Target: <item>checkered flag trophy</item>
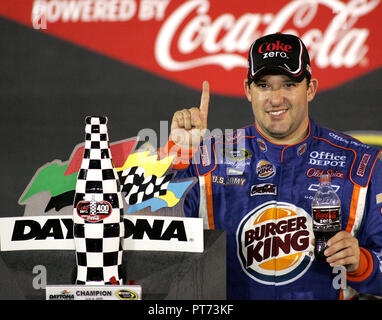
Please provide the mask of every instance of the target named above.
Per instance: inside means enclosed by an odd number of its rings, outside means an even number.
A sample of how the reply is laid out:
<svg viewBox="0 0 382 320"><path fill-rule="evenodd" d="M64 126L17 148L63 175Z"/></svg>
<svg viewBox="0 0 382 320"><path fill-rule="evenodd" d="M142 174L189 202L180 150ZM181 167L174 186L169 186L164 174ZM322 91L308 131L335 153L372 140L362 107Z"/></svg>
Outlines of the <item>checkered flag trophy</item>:
<svg viewBox="0 0 382 320"><path fill-rule="evenodd" d="M86 135L84 153L80 170L78 174L73 207L74 236L76 252L77 270L76 284L95 285L122 284L121 272L122 260L122 241L124 233L123 216L123 205L119 179L113 165L109 145L107 129L107 117L86 117L86 125L85 129Z"/></svg>

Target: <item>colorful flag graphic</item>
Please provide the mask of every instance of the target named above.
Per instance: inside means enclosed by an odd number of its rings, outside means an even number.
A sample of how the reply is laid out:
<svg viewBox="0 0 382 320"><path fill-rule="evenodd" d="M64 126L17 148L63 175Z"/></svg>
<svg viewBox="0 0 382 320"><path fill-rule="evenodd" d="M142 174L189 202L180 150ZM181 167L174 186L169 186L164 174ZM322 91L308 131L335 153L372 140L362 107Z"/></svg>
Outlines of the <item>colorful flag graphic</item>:
<svg viewBox="0 0 382 320"><path fill-rule="evenodd" d="M109 144L114 165L119 176L121 187L121 191L128 205L127 213L132 213L150 207L152 213L162 208L176 206L180 201L194 181L192 178L188 181L175 182L171 182L176 173L169 171L175 156L174 154L158 160L158 155L154 152L145 150L132 153L132 151L135 147L137 142L135 138L125 140ZM39 193L49 191L51 196L47 204L40 204L46 207L41 210L45 213L52 209L59 211L63 208L68 206L72 206L75 192L78 172L80 168L84 150L83 144L80 144L75 147L69 160L64 162L56 160L46 164L37 170L34 176L19 199L19 205L26 205L26 201L34 195Z"/></svg>
<svg viewBox="0 0 382 320"><path fill-rule="evenodd" d="M162 159L158 160L157 154L150 155L150 151L142 151L130 155L125 164L120 168L116 170L119 174L123 192L125 192L126 203L130 205L126 213L131 213L136 212L151 206L151 211L153 212L165 207L173 207L178 203L188 187L192 184L193 180L185 182L175 183L170 182L174 175L173 173L165 174L171 165L175 155L171 155Z"/></svg>
<svg viewBox="0 0 382 320"><path fill-rule="evenodd" d="M20 205L24 205L26 200L38 193L45 191L49 191L51 195L51 198L43 211L46 212L53 208L55 208L57 212L64 207L73 205L74 193L78 173L82 160L84 147L82 143L75 147L69 160L64 162L60 160L55 160L46 164L37 170L34 176L20 197L18 202ZM110 144L110 148L112 155L114 164L118 166L122 166L135 146L137 141L135 137L128 139L116 142Z"/></svg>
<svg viewBox="0 0 382 320"><path fill-rule="evenodd" d="M159 196L155 198L150 199L137 204L130 205L126 213L128 214L136 212L148 207L150 207L153 212L165 207L173 207L178 203L189 187L193 184L194 180L187 180L189 181L175 182L170 182L168 185L166 194L163 196Z"/></svg>

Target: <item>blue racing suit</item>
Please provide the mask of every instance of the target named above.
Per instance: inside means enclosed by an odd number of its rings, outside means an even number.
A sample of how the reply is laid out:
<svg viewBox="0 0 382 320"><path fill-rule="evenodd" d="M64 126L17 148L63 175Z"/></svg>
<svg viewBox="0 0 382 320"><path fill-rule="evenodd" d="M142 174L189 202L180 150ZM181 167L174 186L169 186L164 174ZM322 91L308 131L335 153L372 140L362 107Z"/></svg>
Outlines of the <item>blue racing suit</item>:
<svg viewBox="0 0 382 320"><path fill-rule="evenodd" d="M203 141L187 167L177 171L176 179L196 176L199 180L186 196L184 207L186 216L204 218L204 228L225 230L227 237L227 299L346 299L353 295L354 291L382 296L382 163L380 150L362 143L351 137L317 125L310 118L309 133L305 139L295 145L280 145L272 143L262 136L254 124L236 131L233 135L212 137ZM348 231L358 239L361 250L360 267L355 272L347 274L339 269L330 267L327 262L319 263L314 258L312 240L314 236L312 231L311 202L319 184L318 177L324 173L330 173L332 186L341 199L342 229Z"/></svg>

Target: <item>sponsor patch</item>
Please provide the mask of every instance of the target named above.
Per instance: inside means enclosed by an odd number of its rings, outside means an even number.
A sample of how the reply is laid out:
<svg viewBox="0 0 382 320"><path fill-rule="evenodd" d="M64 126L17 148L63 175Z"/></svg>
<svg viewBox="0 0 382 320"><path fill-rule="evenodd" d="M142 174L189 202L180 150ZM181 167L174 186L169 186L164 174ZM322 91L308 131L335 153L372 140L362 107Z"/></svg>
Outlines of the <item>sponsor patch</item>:
<svg viewBox="0 0 382 320"><path fill-rule="evenodd" d="M308 190L313 192L317 192L319 187L319 184L311 184L308 188ZM331 186L336 193L337 193L340 188L340 186L339 185L335 185L331 184Z"/></svg>
<svg viewBox="0 0 382 320"><path fill-rule="evenodd" d="M337 167L345 167L347 158L345 155L337 154L331 152L321 151L312 151L309 156L309 164L312 165L324 166Z"/></svg>
<svg viewBox="0 0 382 320"><path fill-rule="evenodd" d="M212 175L212 183L215 183L223 185L237 185L242 186L245 184L246 180L246 178L238 177L226 177Z"/></svg>
<svg viewBox="0 0 382 320"><path fill-rule="evenodd" d="M116 296L122 300L137 300L138 298L138 294L132 290L122 289L116 292Z"/></svg>
<svg viewBox="0 0 382 320"><path fill-rule="evenodd" d="M230 149L224 149L224 153L226 158L229 160L239 162L243 161L251 157L252 155L250 151L246 149L242 148L236 150Z"/></svg>
<svg viewBox="0 0 382 320"><path fill-rule="evenodd" d="M268 161L264 160L260 160L257 164L256 166L256 170L258 178L262 180L264 180L270 178L274 176L276 172L276 169L274 165Z"/></svg>
<svg viewBox="0 0 382 320"><path fill-rule="evenodd" d="M265 195L277 195L277 186L273 184L269 183L263 183L265 184L253 185L251 187L250 195L252 196Z"/></svg>
<svg viewBox="0 0 382 320"><path fill-rule="evenodd" d="M360 177L364 177L367 167L371 158L371 154L365 153L362 157L358 166L357 170L356 175Z"/></svg>
<svg viewBox="0 0 382 320"><path fill-rule="evenodd" d="M258 138L257 141L259 148L264 152L268 151L267 150L267 146L263 139Z"/></svg>
<svg viewBox="0 0 382 320"><path fill-rule="evenodd" d="M244 168L242 167L236 167L238 168L232 167L227 167L226 172L226 174L230 176L231 174L231 176L236 175L243 175L244 171Z"/></svg>
<svg viewBox="0 0 382 320"><path fill-rule="evenodd" d="M331 132L330 131L329 136L335 140L343 142L347 144L358 146L362 146L367 149L371 147L363 143L358 142L355 140L351 139L347 139L344 137L334 133L335 132ZM357 137L352 134L353 137L356 138L358 138ZM360 139L359 137L358 139Z"/></svg>
<svg viewBox="0 0 382 320"><path fill-rule="evenodd" d="M382 203L382 193L378 194L376 196L376 203L378 204Z"/></svg>
<svg viewBox="0 0 382 320"><path fill-rule="evenodd" d="M345 174L344 173L333 169L325 170L319 169L312 167L313 168L309 168L306 173L307 177L312 178L318 178L322 175L324 174L328 174L332 177L330 178L339 178L343 179L345 178Z"/></svg>
<svg viewBox="0 0 382 320"><path fill-rule="evenodd" d="M307 148L307 144L305 143L301 145L300 145L297 150L297 155L300 156L304 154L306 152Z"/></svg>
<svg viewBox="0 0 382 320"><path fill-rule="evenodd" d="M251 278L256 281L266 285L283 285L294 281L302 276L309 268L312 262L313 258L312 246L310 240L313 236L311 225L312 221L310 215L303 209L295 206L290 203L271 201L263 204L251 211L242 219L237 230L237 254L244 273Z"/></svg>
<svg viewBox="0 0 382 320"><path fill-rule="evenodd" d="M201 147L200 145L200 150L201 162L203 163L201 163L203 167L206 167L212 164L211 163L209 152L208 149L206 145L202 145Z"/></svg>

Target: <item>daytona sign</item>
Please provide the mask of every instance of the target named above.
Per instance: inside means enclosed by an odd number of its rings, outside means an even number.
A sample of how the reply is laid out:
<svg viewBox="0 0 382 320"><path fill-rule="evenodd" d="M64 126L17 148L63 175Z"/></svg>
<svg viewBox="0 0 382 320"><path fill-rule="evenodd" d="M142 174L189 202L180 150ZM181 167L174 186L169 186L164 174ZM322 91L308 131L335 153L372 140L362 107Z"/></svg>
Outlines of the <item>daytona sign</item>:
<svg viewBox="0 0 382 320"><path fill-rule="evenodd" d="M124 219L125 233L122 245L124 250L142 250L165 251L196 252L203 252L204 248L204 244L203 223L202 218L190 218L155 216L143 216L125 215ZM0 251L29 250L75 250L73 234L73 221L71 216L63 215L57 215L55 216L41 216L0 218Z"/></svg>
<svg viewBox="0 0 382 320"><path fill-rule="evenodd" d="M16 1L1 1L0 6L0 15L20 22L40 31L56 36L188 86L199 89L203 79L210 80L212 92L221 94L239 96L243 96L242 81L246 75L247 61L247 53L251 43L260 36L276 32L292 33L301 36L311 55L313 76L320 80L320 89L328 89L380 67L382 59L378 25L381 12L380 0L357 0L341 1L337 0L289 1L255 2L247 0L236 2L234 7L228 0L215 1L201 0L180 1L168 0L20 0Z"/></svg>

